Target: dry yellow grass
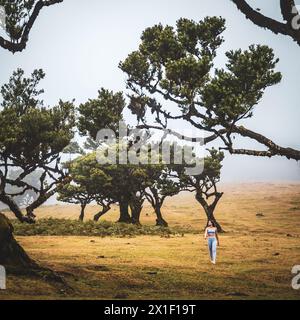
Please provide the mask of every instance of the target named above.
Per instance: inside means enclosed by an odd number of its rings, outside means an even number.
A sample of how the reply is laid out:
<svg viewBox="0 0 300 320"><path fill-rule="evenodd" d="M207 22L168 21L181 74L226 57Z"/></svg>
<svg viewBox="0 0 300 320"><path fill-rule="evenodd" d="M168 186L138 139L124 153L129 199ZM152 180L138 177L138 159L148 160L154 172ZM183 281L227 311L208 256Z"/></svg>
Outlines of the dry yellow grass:
<svg viewBox="0 0 300 320"><path fill-rule="evenodd" d="M293 290L291 286L292 275L291 268L300 262L300 184L259 184L243 185L224 185L225 194L217 211L217 217L227 232L220 236L221 245L218 251L218 265L212 266L209 261L206 245L203 239L202 230L205 220L203 212L190 194L183 194L168 201L164 209L164 215L170 225L188 225L199 230L199 235L191 234L167 238L156 236L141 236L134 238L61 237L19 237L18 239L30 254L41 263L63 273L69 284L74 288L73 292L64 292L54 284L33 278L9 276L7 285L8 289L0 292L0 299L21 298L32 299L41 298L50 299L81 298L106 299L117 298L142 299L300 299L300 291ZM52 206L38 209L39 218L47 216L77 218L80 209L75 206ZM151 209L147 206L144 211L142 223L153 223L155 218ZM116 207L105 219L117 219ZM88 209L88 219L96 208L92 206ZM263 217L256 217L257 212L264 213Z"/></svg>

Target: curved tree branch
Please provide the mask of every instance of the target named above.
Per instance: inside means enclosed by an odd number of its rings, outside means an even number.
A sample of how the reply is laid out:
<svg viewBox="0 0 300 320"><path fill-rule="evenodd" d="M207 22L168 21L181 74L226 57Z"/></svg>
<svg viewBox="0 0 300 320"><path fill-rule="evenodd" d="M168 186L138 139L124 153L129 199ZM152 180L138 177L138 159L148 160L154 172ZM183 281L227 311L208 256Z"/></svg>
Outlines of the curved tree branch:
<svg viewBox="0 0 300 320"><path fill-rule="evenodd" d="M231 154L235 154L257 156L262 157L283 156L289 159L300 160L300 151L289 147L282 147L273 142L272 140L260 134L248 129L243 126L232 126L228 128L221 129L214 134L203 139L202 138L204 145L217 139L217 138L221 138L224 134L228 133L229 134L236 133L244 137L249 138L256 141L267 148L269 150L263 150L235 149L230 145L226 143L227 147L219 149L228 150ZM144 124L137 127L140 129L154 129L167 131L167 133L174 136L187 141L197 142L201 139L181 135L181 134L170 129L165 129L161 127L152 125L148 125ZM227 140L222 139L223 142Z"/></svg>
<svg viewBox="0 0 300 320"><path fill-rule="evenodd" d="M204 144L206 144L216 139L221 135L226 133L227 131L226 129L222 129L218 131L218 134L213 134L209 136L204 138L198 137L193 137L187 136L170 129L166 129L162 127L153 125L142 124L144 125L138 125L137 128L140 129L152 129L164 131L166 133L178 138L178 139L182 139L186 141L193 142L201 142Z"/></svg>
<svg viewBox="0 0 300 320"><path fill-rule="evenodd" d="M29 35L30 32L42 8L63 2L63 0L46 0L48 1L39 0L36 4L30 16L28 21L25 25L20 41L15 43L16 42L9 41L0 36L0 46L12 52L12 53L19 52L23 51L26 47L28 41Z"/></svg>
<svg viewBox="0 0 300 320"><path fill-rule="evenodd" d="M286 23L283 23L268 17L255 10L244 0L231 0L244 15L255 24L260 27L269 29L276 34L280 34L285 35L292 37L294 41L296 41L299 46L300 44L300 28L297 30L292 28L292 20L299 14L297 10L292 10L295 8L295 4L293 0L281 0L280 2L282 15Z"/></svg>
<svg viewBox="0 0 300 320"><path fill-rule="evenodd" d="M282 147L276 144L270 139L260 134L250 130L242 126L234 126L231 131L241 135L241 136L250 138L267 147L269 151L258 151L242 149L238 149L234 150L234 149L229 150L230 153L239 154L251 155L258 156L265 156L269 157L277 155L280 156L284 156L289 159L300 160L300 151L292 148L286 147Z"/></svg>

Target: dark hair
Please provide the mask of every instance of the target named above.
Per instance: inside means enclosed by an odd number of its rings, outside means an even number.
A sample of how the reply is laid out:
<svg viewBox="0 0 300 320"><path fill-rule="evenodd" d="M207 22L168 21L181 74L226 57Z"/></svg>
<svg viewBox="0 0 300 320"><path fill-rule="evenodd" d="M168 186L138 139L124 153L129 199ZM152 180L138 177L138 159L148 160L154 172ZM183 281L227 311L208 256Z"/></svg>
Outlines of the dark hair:
<svg viewBox="0 0 300 320"><path fill-rule="evenodd" d="M212 226L215 227L216 227L215 222L212 220L208 220L207 222L207 226L206 227L210 226L209 225L209 222L211 222Z"/></svg>

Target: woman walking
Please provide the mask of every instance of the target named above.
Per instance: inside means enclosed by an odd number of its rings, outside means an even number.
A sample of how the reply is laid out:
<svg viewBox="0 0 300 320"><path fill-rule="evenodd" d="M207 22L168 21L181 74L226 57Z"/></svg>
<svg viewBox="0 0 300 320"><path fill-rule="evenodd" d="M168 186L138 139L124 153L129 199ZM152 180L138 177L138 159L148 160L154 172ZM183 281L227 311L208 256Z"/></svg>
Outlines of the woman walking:
<svg viewBox="0 0 300 320"><path fill-rule="evenodd" d="M216 226L215 226L214 222L209 220L206 227L204 237L208 242L208 246L210 257L211 262L214 264L216 263L217 245L219 246L219 240Z"/></svg>

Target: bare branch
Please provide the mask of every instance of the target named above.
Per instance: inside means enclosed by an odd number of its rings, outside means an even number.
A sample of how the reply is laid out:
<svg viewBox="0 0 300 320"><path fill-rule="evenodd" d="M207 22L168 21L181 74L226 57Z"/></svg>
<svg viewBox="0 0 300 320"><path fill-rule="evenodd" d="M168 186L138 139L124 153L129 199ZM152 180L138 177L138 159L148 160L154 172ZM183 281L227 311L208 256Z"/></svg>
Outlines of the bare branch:
<svg viewBox="0 0 300 320"><path fill-rule="evenodd" d="M295 12L291 12L294 7L294 1L288 0L281 0L281 11L283 16L287 23L282 23L278 21L268 17L255 10L244 0L230 0L234 2L237 7L246 17L248 19L258 26L268 29L276 34L280 34L285 35L292 37L294 41L296 41L299 46L300 44L300 29L297 30L292 28L292 19L298 14Z"/></svg>
<svg viewBox="0 0 300 320"><path fill-rule="evenodd" d="M218 134L214 134L210 136L204 138L196 137L189 137L180 133L177 132L170 129L166 129L162 127L153 125L148 125L144 124L142 125L138 125L137 128L140 129L152 129L164 131L168 134L172 135L180 139L184 139L185 141L194 142L202 142L202 140L204 144L206 144L216 139L221 135L227 132L227 130L225 129L220 130L219 129Z"/></svg>
<svg viewBox="0 0 300 320"><path fill-rule="evenodd" d="M266 156L270 157L275 155L284 156L289 159L300 160L300 151L287 147L288 148L279 146L276 144L270 139L262 135L252 131L242 126L234 126L232 130L232 132L238 133L242 136L250 138L254 140L267 147L269 151L257 151L252 154L249 150L248 152L250 153L245 153L244 149L240 149L241 154L245 154L262 156ZM234 151L237 154L238 149Z"/></svg>
<svg viewBox="0 0 300 320"><path fill-rule="evenodd" d="M295 8L295 4L294 0L280 0L280 2L281 12L284 20L290 24L294 16L293 11L294 6Z"/></svg>

